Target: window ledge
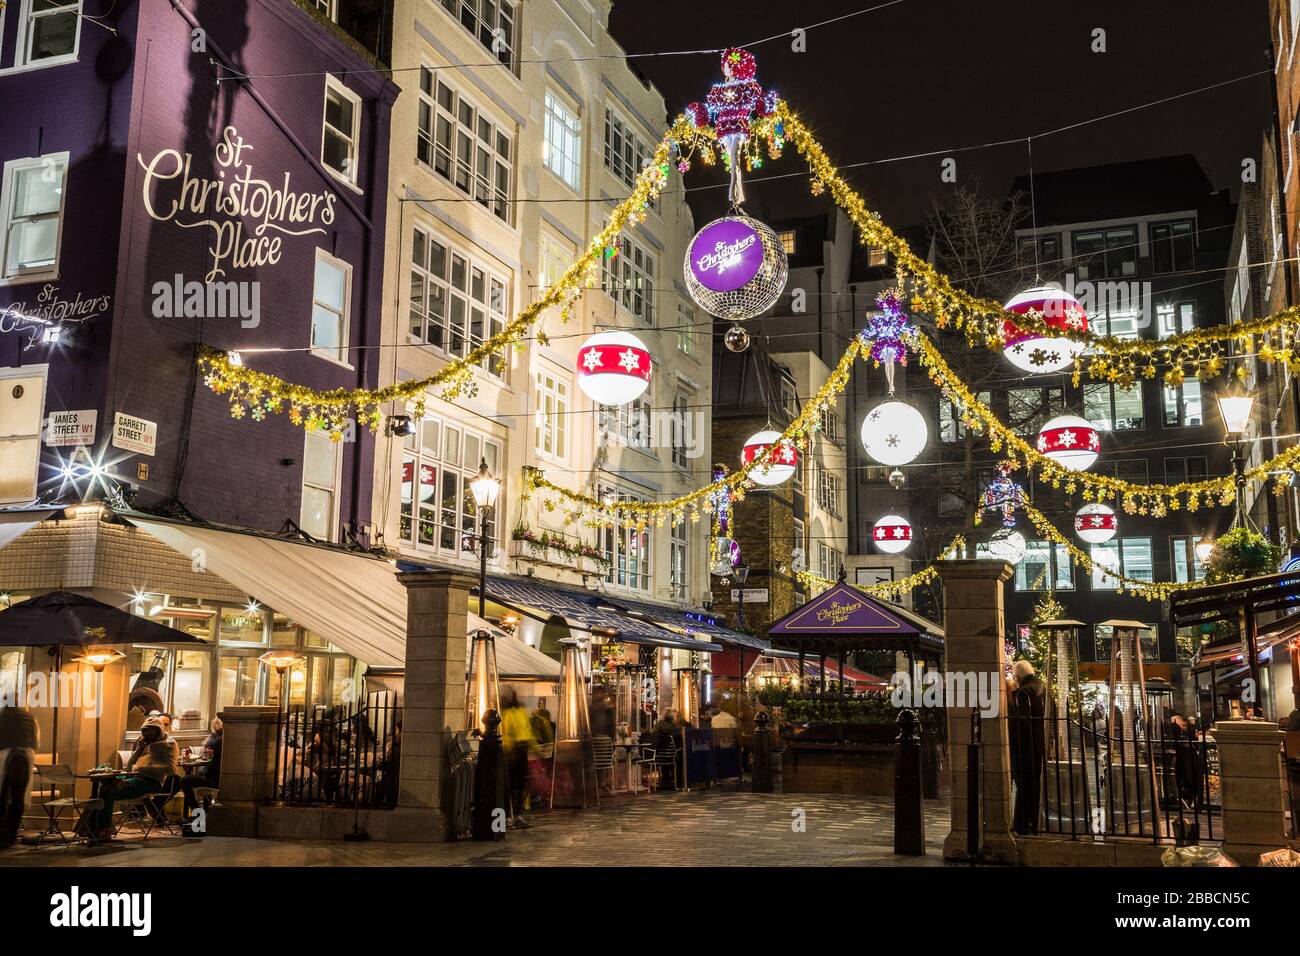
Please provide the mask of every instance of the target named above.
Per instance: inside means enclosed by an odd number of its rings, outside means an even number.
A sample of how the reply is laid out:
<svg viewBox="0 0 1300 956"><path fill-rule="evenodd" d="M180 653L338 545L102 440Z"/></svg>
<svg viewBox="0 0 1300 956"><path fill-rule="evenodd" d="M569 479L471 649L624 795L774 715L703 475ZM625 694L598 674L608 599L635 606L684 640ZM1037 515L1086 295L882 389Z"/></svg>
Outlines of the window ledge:
<svg viewBox="0 0 1300 956"><path fill-rule="evenodd" d="M9 287L29 284L57 282L59 278L59 272L57 268L53 272L31 273L24 273L5 278L0 278L0 287Z"/></svg>
<svg viewBox="0 0 1300 956"><path fill-rule="evenodd" d="M309 354L351 371L355 371L355 366L347 361L338 358L337 355L322 349L312 348Z"/></svg>
<svg viewBox="0 0 1300 956"><path fill-rule="evenodd" d="M50 58L32 62L17 66L0 69L0 77L23 73L77 63L79 62L79 55Z"/></svg>
<svg viewBox="0 0 1300 956"><path fill-rule="evenodd" d="M323 161L321 161L321 166L328 171L332 178L358 196L365 196L364 190L354 181L350 179Z"/></svg>

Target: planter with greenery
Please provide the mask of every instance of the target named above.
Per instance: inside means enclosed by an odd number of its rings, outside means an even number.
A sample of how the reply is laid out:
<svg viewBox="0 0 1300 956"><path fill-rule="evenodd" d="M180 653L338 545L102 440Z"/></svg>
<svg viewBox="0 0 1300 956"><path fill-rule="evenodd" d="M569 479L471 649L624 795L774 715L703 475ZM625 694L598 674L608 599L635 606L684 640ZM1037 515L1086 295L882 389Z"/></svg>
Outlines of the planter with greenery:
<svg viewBox="0 0 1300 956"><path fill-rule="evenodd" d="M1245 527L1235 527L1217 539L1206 565L1205 583L1210 584L1222 583L1270 574L1277 571L1281 556L1281 549L1270 543L1261 533Z"/></svg>

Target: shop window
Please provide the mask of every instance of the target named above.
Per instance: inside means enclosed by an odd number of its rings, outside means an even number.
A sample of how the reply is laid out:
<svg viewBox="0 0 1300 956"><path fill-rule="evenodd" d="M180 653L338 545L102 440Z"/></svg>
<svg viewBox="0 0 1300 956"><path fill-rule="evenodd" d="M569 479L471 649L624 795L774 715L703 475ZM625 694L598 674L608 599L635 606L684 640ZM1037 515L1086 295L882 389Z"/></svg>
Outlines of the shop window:
<svg viewBox="0 0 1300 956"><path fill-rule="evenodd" d="M327 74L325 78L325 93L321 156L321 163L339 178L355 186L358 180L358 154L360 123L362 107L361 99L336 78Z"/></svg>
<svg viewBox="0 0 1300 956"><path fill-rule="evenodd" d="M1201 385L1199 381L1187 380L1177 386L1165 386L1162 391L1164 415L1164 423L1166 427L1195 426L1203 425L1203 414Z"/></svg>
<svg viewBox="0 0 1300 956"><path fill-rule="evenodd" d="M3 180L0 184L0 261L3 269L0 280L30 282L58 278L63 217L66 203L66 188L69 153L61 152L38 157L11 160L4 165Z"/></svg>

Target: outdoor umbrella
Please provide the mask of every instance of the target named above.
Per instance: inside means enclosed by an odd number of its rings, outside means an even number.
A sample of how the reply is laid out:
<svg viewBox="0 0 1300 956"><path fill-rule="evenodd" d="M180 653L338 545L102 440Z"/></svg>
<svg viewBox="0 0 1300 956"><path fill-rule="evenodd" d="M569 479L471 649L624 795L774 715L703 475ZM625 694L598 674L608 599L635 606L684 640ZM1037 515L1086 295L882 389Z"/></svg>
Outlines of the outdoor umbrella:
<svg viewBox="0 0 1300 956"><path fill-rule="evenodd" d="M65 591L53 591L22 602L0 612L0 646L52 646L55 650L55 675L61 671L64 648L142 643L163 644L202 643L200 639L168 626L160 624L87 596ZM53 681L53 744L51 748L56 763L58 759L58 678Z"/></svg>

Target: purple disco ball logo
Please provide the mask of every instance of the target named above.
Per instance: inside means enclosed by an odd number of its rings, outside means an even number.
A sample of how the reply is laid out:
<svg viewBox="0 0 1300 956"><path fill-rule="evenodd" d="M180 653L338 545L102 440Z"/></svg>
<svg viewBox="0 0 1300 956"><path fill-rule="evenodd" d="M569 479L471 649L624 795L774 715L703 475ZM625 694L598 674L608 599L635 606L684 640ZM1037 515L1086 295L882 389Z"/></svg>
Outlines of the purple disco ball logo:
<svg viewBox="0 0 1300 956"><path fill-rule="evenodd" d="M703 286L713 292L724 293L737 291L753 280L762 266L764 255L763 244L757 231L745 222L731 218L715 221L700 231L693 240L690 251L690 266L695 279Z"/></svg>

